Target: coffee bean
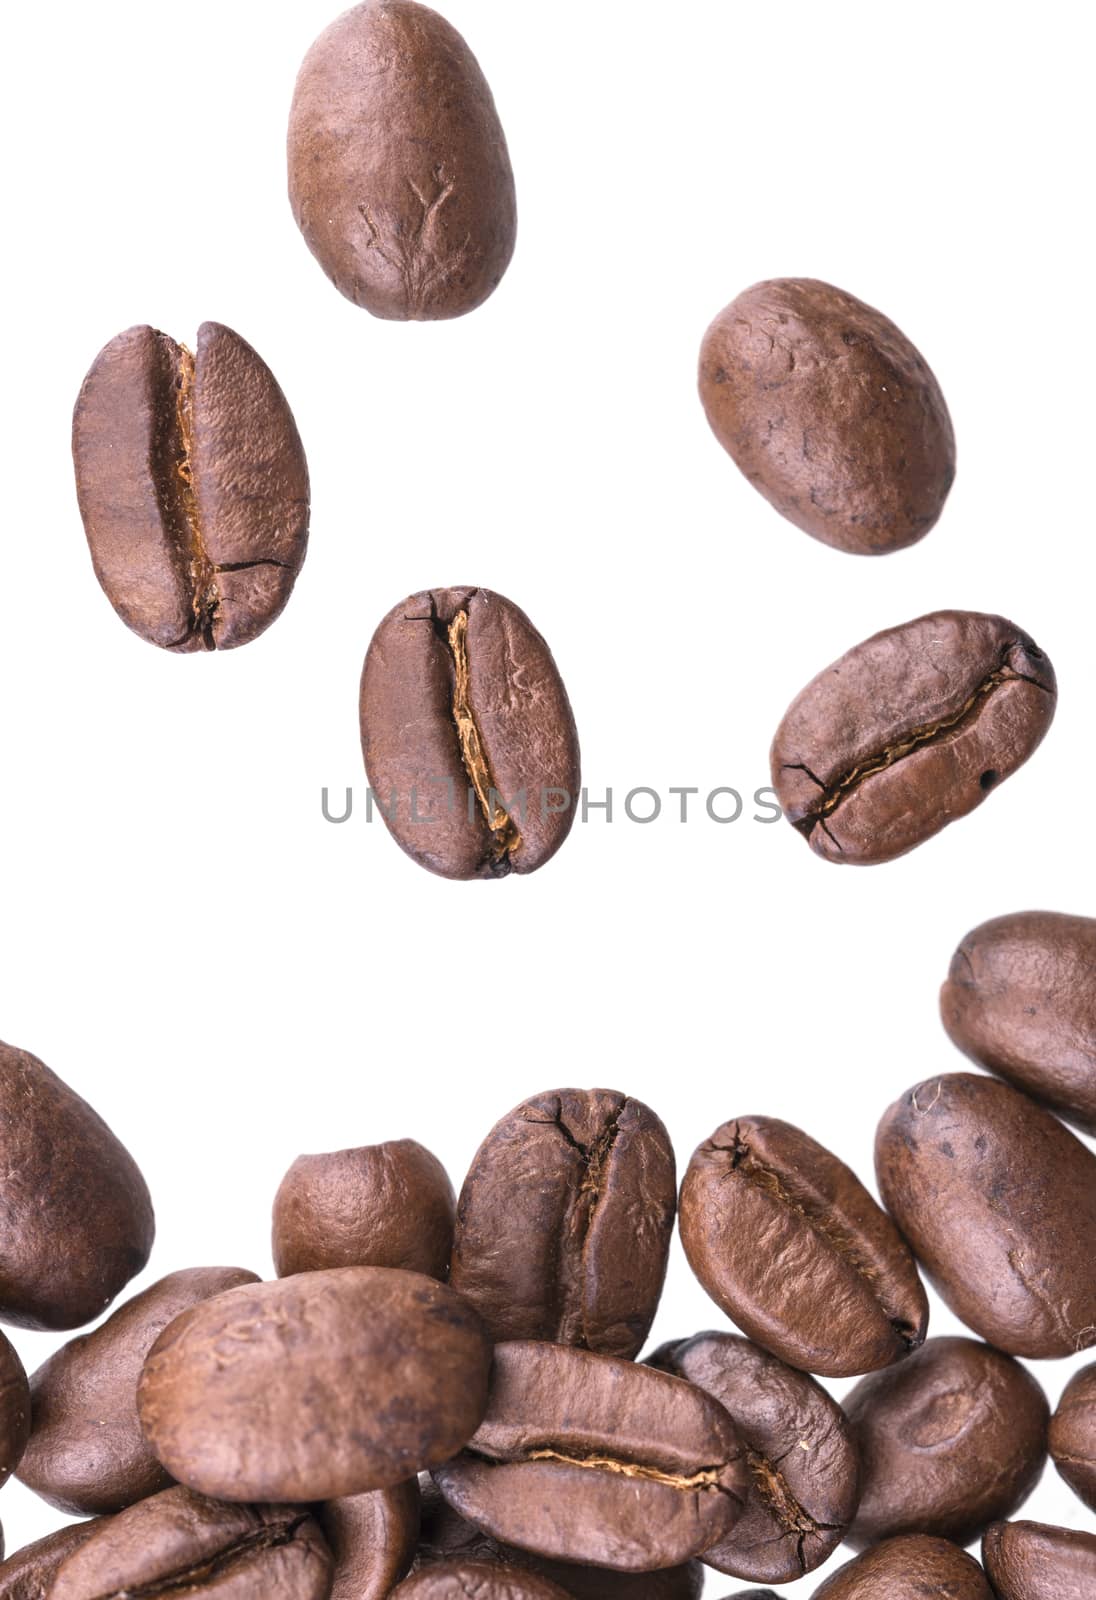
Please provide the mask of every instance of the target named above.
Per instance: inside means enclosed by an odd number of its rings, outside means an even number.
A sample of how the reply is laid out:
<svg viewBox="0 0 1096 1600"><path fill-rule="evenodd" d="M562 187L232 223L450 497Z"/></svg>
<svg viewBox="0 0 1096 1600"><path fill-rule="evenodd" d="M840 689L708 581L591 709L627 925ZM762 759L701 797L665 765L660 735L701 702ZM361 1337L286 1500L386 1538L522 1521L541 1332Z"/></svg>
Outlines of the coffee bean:
<svg viewBox="0 0 1096 1600"><path fill-rule="evenodd" d="M988 1530L983 1545L983 1559L987 1573L999 1600L1091 1600L1096 1593L1096 1538L1093 1534L1031 1522L998 1523Z"/></svg>
<svg viewBox="0 0 1096 1600"><path fill-rule="evenodd" d="M1026 634L1001 617L945 610L884 631L853 648L814 679L795 699L777 730L771 753L773 787L788 819L825 860L871 865L901 856L969 812L1028 759L1044 737L1056 708L1056 681L1050 662Z"/></svg>
<svg viewBox="0 0 1096 1600"><path fill-rule="evenodd" d="M580 785L578 741L567 696L547 644L515 604L482 588L453 588L419 592L392 609L376 630L363 667L360 704L362 745L369 783L388 826L400 846L422 866L449 878L492 878L534 871L554 854L570 830Z"/></svg>
<svg viewBox="0 0 1096 1600"><path fill-rule="evenodd" d="M863 1463L862 1497L848 1541L857 1550L903 1533L924 1533L946 1538L963 1547L977 1540L990 1523L1013 1514L1034 1490L1045 1465L1049 1408L1039 1384L1019 1363L984 1344L964 1338L936 1338L899 1367L864 1378L844 1401Z"/></svg>
<svg viewBox="0 0 1096 1600"><path fill-rule="evenodd" d="M426 1568L404 1581L393 1593L393 1600L450 1600L543 1600L573 1600L566 1592L550 1581L526 1569L494 1563L451 1561Z"/></svg>
<svg viewBox="0 0 1096 1600"><path fill-rule="evenodd" d="M101 1518L69 1525L13 1553L0 1567L0 1600L48 1600L53 1579L64 1560L93 1536L101 1525Z"/></svg>
<svg viewBox="0 0 1096 1600"><path fill-rule="evenodd" d="M1009 1081L1090 1133L1096 1133L1096 987L1091 979L1096 967L1096 919L1035 911L999 917L971 931L958 947L940 996L943 1022L953 1042L970 1058Z"/></svg>
<svg viewBox="0 0 1096 1600"><path fill-rule="evenodd" d="M311 1273L231 1290L182 1314L161 1334L146 1363L137 1395L142 1428L158 1457L177 1481L225 1500L320 1501L393 1486L455 1454L472 1435L484 1414L491 1347L476 1316L452 1291L423 1275L365 1267Z"/></svg>
<svg viewBox="0 0 1096 1600"><path fill-rule="evenodd" d="M629 1359L637 1355L653 1320L664 1280L676 1206L675 1160L667 1131L650 1108L615 1091L565 1089L531 1097L496 1124L478 1151L460 1194L451 1283L478 1310L494 1340L543 1339Z"/></svg>
<svg viewBox="0 0 1096 1600"><path fill-rule="evenodd" d="M90 1334L74 1339L52 1355L35 1373L31 1382L33 1432L18 1473L20 1481L58 1509L79 1516L115 1512L172 1484L142 1434L136 1411L137 1384L147 1355L162 1330L184 1310L238 1285L258 1282L256 1275L239 1268L196 1268L173 1273L130 1300Z"/></svg>
<svg viewBox="0 0 1096 1600"><path fill-rule="evenodd" d="M1030 1358L1065 1357L1096 1343L1096 1279L1090 1265L1096 1258L1096 1156L1050 1115L1007 1084L979 1076L957 1073L927 1080L903 1096L884 1115L876 1139L876 1165L882 1197L926 1272L954 1313L980 1336L1010 1354Z"/></svg>
<svg viewBox="0 0 1096 1600"><path fill-rule="evenodd" d="M275 1198L273 1218L273 1255L278 1276L346 1266L382 1266L420 1272L444 1281L449 1272L456 1198L444 1167L426 1148L412 1140L404 1139L366 1147L298 1157L285 1176Z"/></svg>
<svg viewBox="0 0 1096 1600"><path fill-rule="evenodd" d="M727 1412L701 1391L666 1373L571 1347L530 1341L497 1346L487 1415L463 1454L435 1469L435 1478L446 1498L459 1513L492 1536L550 1558L640 1572L683 1563L727 1536L743 1509L749 1484L743 1448Z"/></svg>
<svg viewBox="0 0 1096 1600"><path fill-rule="evenodd" d="M1063 1392L1050 1426L1049 1442L1051 1455L1060 1475L1090 1509L1096 1510L1096 1362L1075 1373Z"/></svg>
<svg viewBox="0 0 1096 1600"><path fill-rule="evenodd" d="M745 1510L727 1538L704 1553L703 1561L716 1570L744 1579L785 1584L819 1567L841 1542L857 1508L859 1461L842 1409L809 1375L793 1369L744 1338L711 1332L661 1346L649 1360L654 1367L674 1373L710 1394L728 1411L746 1447L751 1482Z"/></svg>
<svg viewBox="0 0 1096 1600"><path fill-rule="evenodd" d="M892 1539L864 1553L835 1572L815 1592L813 1600L929 1600L995 1600L979 1564L957 1546L941 1539L922 1535L911 1535Z"/></svg>
<svg viewBox="0 0 1096 1600"><path fill-rule="evenodd" d="M288 599L306 552L310 490L304 452L286 399L266 364L238 334L214 322L200 327L195 355L151 326L134 327L114 338L98 355L82 385L73 420L73 453L80 508L98 580L123 622L149 642L177 652L232 647L252 641L278 616Z"/></svg>
<svg viewBox="0 0 1096 1600"><path fill-rule="evenodd" d="M702 343L699 376L700 396L714 434L755 488L787 519L822 542L849 553L876 555L907 547L922 538L939 518L955 474L955 443L949 414L937 381L919 352L890 320L850 294L818 280L792 278L759 283L738 296L713 320Z"/></svg>
<svg viewBox="0 0 1096 1600"><path fill-rule="evenodd" d="M710 1296L751 1339L794 1367L831 1377L854 1376L896 1362L924 1342L928 1305L910 1253L891 1222L849 1168L800 1130L773 1118L751 1117L724 1123L694 1154L681 1187L680 1233L691 1267Z"/></svg>
<svg viewBox="0 0 1096 1600"><path fill-rule="evenodd" d="M393 1488L331 1500L317 1510L317 1519L334 1558L334 1581L329 1600L384 1600L410 1569L419 1533L420 1499L418 1481L413 1478Z"/></svg>
<svg viewBox="0 0 1096 1600"><path fill-rule="evenodd" d="M117 1516L104 1520L89 1539L61 1564L48 1595L57 1600L165 1600L183 1594L196 1597L215 1595L230 1600L329 1600L333 1562L314 1518L302 1507L225 1505L177 1486L135 1504Z"/></svg>
<svg viewBox="0 0 1096 1600"><path fill-rule="evenodd" d="M5 1222L0 1238L0 1319L27 1328L60 1330L74 1328L98 1316L148 1260L155 1224L148 1190L132 1158L93 1109L32 1055L0 1042L0 1206Z"/></svg>
<svg viewBox="0 0 1096 1600"><path fill-rule="evenodd" d="M31 1409L28 1379L20 1358L8 1339L0 1332L0 1486L16 1471L29 1439Z"/></svg>
<svg viewBox="0 0 1096 1600"><path fill-rule="evenodd" d="M506 143L488 84L462 36L437 13L410 0L369 0L338 17L313 44L301 68L293 100L288 137L289 192L293 213L310 249L339 291L380 318L430 320L460 316L481 304L498 285L513 254L516 231L514 182Z"/></svg>

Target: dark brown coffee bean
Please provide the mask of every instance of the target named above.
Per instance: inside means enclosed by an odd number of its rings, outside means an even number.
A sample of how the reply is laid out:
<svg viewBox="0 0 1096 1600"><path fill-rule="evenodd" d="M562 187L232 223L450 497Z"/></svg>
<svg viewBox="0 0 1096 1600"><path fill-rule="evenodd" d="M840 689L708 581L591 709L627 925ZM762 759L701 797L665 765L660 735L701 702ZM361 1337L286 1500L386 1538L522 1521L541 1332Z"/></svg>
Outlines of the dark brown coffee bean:
<svg viewBox="0 0 1096 1600"><path fill-rule="evenodd" d="M176 652L235 647L256 638L284 609L306 552L310 484L302 446L285 397L265 363L236 332L213 322L200 327L195 355L151 326L134 327L114 338L98 355L83 383L73 418L73 452L79 501L96 575L119 616L145 640Z"/></svg>
<svg viewBox="0 0 1096 1600"><path fill-rule="evenodd" d="M1013 1514L1034 1490L1045 1465L1049 1408L1039 1384L1017 1361L983 1344L964 1338L938 1338L929 1341L899 1367L864 1378L844 1401L863 1464L862 1497L848 1541L856 1549L905 1533L933 1534L965 1547L980 1537L990 1523Z"/></svg>
<svg viewBox="0 0 1096 1600"><path fill-rule="evenodd" d="M1091 1600L1096 1593L1096 1536L1085 1532L1030 1522L998 1523L988 1530L983 1545L983 1559L987 1573L999 1600Z"/></svg>
<svg viewBox="0 0 1096 1600"><path fill-rule="evenodd" d="M328 1501L317 1512L317 1519L334 1559L334 1581L329 1600L384 1600L410 1569L419 1533L420 1501L418 1481L413 1478L393 1488Z"/></svg>
<svg viewBox="0 0 1096 1600"><path fill-rule="evenodd" d="M356 1265L390 1267L419 1272L444 1281L449 1272L456 1200L448 1175L438 1159L416 1141L404 1139L366 1147L298 1157L284 1177L273 1204L273 1256L278 1276Z"/></svg>
<svg viewBox="0 0 1096 1600"><path fill-rule="evenodd" d="M16 1469L25 1451L30 1434L31 1405L28 1379L20 1358L8 1339L0 1332L0 1486L4 1483Z"/></svg>
<svg viewBox="0 0 1096 1600"><path fill-rule="evenodd" d="M177 1486L135 1504L117 1516L103 1520L93 1535L61 1564L48 1595L50 1600L165 1600L178 1596L215 1596L225 1600L328 1600L332 1578L332 1559L314 1518L302 1507L225 1505Z"/></svg>
<svg viewBox="0 0 1096 1600"><path fill-rule="evenodd" d="M136 1412L137 1386L146 1357L163 1328L186 1309L238 1285L259 1282L255 1275L240 1268L194 1268L171 1274L130 1300L95 1330L64 1345L36 1371L31 1382L33 1432L18 1473L19 1479L52 1505L73 1515L113 1513L172 1484L143 1436Z"/></svg>
<svg viewBox="0 0 1096 1600"><path fill-rule="evenodd" d="M955 443L949 414L939 385L920 353L887 317L846 292L818 280L792 278L760 282L737 297L714 319L702 343L699 376L700 396L714 434L755 488L787 519L822 542L847 552L876 555L907 547L922 538L939 518L955 474Z"/></svg>
<svg viewBox="0 0 1096 1600"><path fill-rule="evenodd" d="M940 996L943 1022L953 1042L970 1058L1004 1078L1091 1134L1096 1128L1096 919L1032 910L988 921L969 933L957 949Z"/></svg>
<svg viewBox="0 0 1096 1600"><path fill-rule="evenodd" d="M873 864L900 857L976 807L1033 754L1051 724L1056 704L1056 681L1050 662L1026 634L1001 617L945 610L884 631L853 648L814 679L794 700L777 730L771 753L773 785L786 816L822 858L840 863Z"/></svg>
<svg viewBox="0 0 1096 1600"><path fill-rule="evenodd" d="M491 878L534 871L554 854L570 830L580 784L578 740L567 696L548 645L515 604L482 588L454 588L421 592L397 605L380 624L369 647L361 682L360 712L363 753L370 786L395 840L420 865L449 878Z"/></svg>
<svg viewBox="0 0 1096 1600"><path fill-rule="evenodd" d="M452 1456L473 1434L485 1411L491 1348L479 1320L455 1293L424 1275L364 1267L303 1274L270 1283L233 1289L182 1314L160 1335L146 1363L137 1395L142 1428L157 1455L176 1481L225 1500L315 1502L393 1486Z"/></svg>
<svg viewBox="0 0 1096 1600"><path fill-rule="evenodd" d="M895 1538L873 1548L839 1569L816 1589L813 1600L931 1600L995 1600L980 1565L956 1545L930 1536L912 1535Z"/></svg>
<svg viewBox="0 0 1096 1600"><path fill-rule="evenodd" d="M13 1553L0 1567L0 1600L47 1600L53 1579L62 1563L93 1536L101 1525L101 1519L93 1519L65 1527Z"/></svg>
<svg viewBox="0 0 1096 1600"><path fill-rule="evenodd" d="M800 1130L773 1118L751 1117L725 1123L695 1152L682 1184L680 1230L687 1257L701 1284L726 1314L753 1340L796 1368L832 1377L857 1375L898 1361L924 1341L928 1316L927 1301L911 1256L892 1223L849 1168Z"/></svg>
<svg viewBox="0 0 1096 1600"><path fill-rule="evenodd" d="M1063 1392L1051 1423L1049 1436L1050 1452L1059 1473L1084 1503L1092 1510L1096 1510L1096 1362L1075 1373Z"/></svg>
<svg viewBox="0 0 1096 1600"><path fill-rule="evenodd" d="M649 1571L686 1562L726 1536L743 1510L749 1483L742 1445L727 1412L702 1391L667 1374L572 1347L529 1341L497 1346L487 1415L463 1454L435 1469L435 1478L447 1500L463 1516L494 1537L546 1557L631 1571Z"/></svg>
<svg viewBox="0 0 1096 1600"><path fill-rule="evenodd" d="M451 1561L427 1567L410 1577L393 1592L393 1600L462 1600L573 1600L566 1592L548 1580L526 1569L491 1562Z"/></svg>
<svg viewBox="0 0 1096 1600"><path fill-rule="evenodd" d="M494 1340L543 1339L629 1359L637 1355L653 1320L664 1280L676 1206L674 1151L662 1122L648 1107L615 1091L564 1089L532 1097L502 1119L479 1148L460 1194L451 1283L478 1310Z"/></svg>
<svg viewBox="0 0 1096 1600"><path fill-rule="evenodd" d="M813 1379L738 1336L710 1332L660 1347L650 1359L652 1365L687 1380L715 1398L728 1411L746 1447L751 1482L745 1510L727 1538L704 1552L704 1564L742 1579L787 1583L819 1567L841 1542L857 1507L859 1462L842 1409Z"/></svg>
<svg viewBox="0 0 1096 1600"><path fill-rule="evenodd" d="M1030 1358L1064 1357L1096 1344L1096 1278L1090 1265L1096 1258L1096 1156L1054 1118L1008 1085L982 1076L955 1074L928 1080L901 1097L883 1117L876 1138L876 1166L883 1199L931 1280L954 1313L980 1336L1010 1354Z"/></svg>
<svg viewBox="0 0 1096 1600"><path fill-rule="evenodd" d="M32 1055L0 1042L0 1207L5 1223L0 1238L0 1319L23 1327L60 1330L74 1328L98 1316L147 1261L154 1236L154 1218L148 1190L132 1158L93 1109Z"/></svg>
<svg viewBox="0 0 1096 1600"><path fill-rule="evenodd" d="M380 318L430 320L460 316L481 304L498 285L513 253L516 231L514 181L504 136L488 84L462 36L437 13L410 0L368 0L340 16L313 44L301 68L293 100L288 137L289 191L293 213L310 249L339 291Z"/></svg>

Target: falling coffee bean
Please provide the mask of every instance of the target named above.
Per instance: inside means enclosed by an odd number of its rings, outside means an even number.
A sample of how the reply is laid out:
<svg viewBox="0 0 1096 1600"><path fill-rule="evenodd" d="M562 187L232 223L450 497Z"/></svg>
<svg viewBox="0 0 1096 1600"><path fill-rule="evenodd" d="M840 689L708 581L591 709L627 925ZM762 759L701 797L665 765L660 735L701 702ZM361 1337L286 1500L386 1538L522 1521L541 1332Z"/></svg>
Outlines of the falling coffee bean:
<svg viewBox="0 0 1096 1600"><path fill-rule="evenodd" d="M995 1600L979 1564L952 1542L920 1534L894 1538L871 1549L839 1569L816 1590L812 1600L930 1600Z"/></svg>
<svg viewBox="0 0 1096 1600"><path fill-rule="evenodd" d="M102 1524L102 1519L92 1519L67 1526L14 1552L0 1566L0 1600L48 1600L53 1580L62 1563L93 1536Z"/></svg>
<svg viewBox="0 0 1096 1600"><path fill-rule="evenodd" d="M31 1410L28 1379L20 1358L8 1339L0 1332L0 1486L6 1481L19 1465L29 1439Z"/></svg>
<svg viewBox="0 0 1096 1600"><path fill-rule="evenodd" d="M983 1563L998 1600L1091 1600L1096 1593L1096 1534L1031 1522L1001 1522L988 1529L983 1544Z"/></svg>
<svg viewBox="0 0 1096 1600"><path fill-rule="evenodd" d="M316 1516L334 1560L334 1581L329 1600L384 1600L410 1569L419 1533L420 1497L417 1479L413 1478L392 1488L331 1500L317 1509Z"/></svg>
<svg viewBox="0 0 1096 1600"><path fill-rule="evenodd" d="M195 355L151 326L134 327L114 338L99 354L83 383L73 419L73 453L80 508L98 580L122 620L146 641L180 653L242 645L256 638L284 609L306 553L310 485L303 450L286 398L265 363L237 333L214 322L200 327Z"/></svg>
<svg viewBox="0 0 1096 1600"><path fill-rule="evenodd" d="M1051 1456L1060 1475L1090 1510L1096 1511L1096 1362L1076 1372L1064 1389L1051 1423L1049 1439Z"/></svg>
<svg viewBox="0 0 1096 1600"><path fill-rule="evenodd" d="M901 856L972 810L1031 756L1049 728L1056 705L1056 679L1049 660L1019 628L999 616L944 610L881 632L852 649L818 676L796 697L778 728L771 751L772 782L785 815L824 860L871 865Z"/></svg>

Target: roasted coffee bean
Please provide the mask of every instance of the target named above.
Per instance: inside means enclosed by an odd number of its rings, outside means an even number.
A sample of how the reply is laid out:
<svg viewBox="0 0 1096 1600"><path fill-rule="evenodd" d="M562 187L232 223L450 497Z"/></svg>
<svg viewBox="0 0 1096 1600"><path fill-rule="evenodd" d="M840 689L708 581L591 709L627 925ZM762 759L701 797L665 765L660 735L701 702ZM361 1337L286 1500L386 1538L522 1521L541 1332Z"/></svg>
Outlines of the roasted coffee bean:
<svg viewBox="0 0 1096 1600"><path fill-rule="evenodd" d="M883 1367L907 1355L925 1340L928 1303L910 1254L892 1223L849 1168L800 1130L770 1117L748 1117L725 1123L695 1152L682 1184L680 1230L687 1257L701 1284L726 1314L753 1340L796 1368L832 1377L850 1376Z"/></svg>
<svg viewBox="0 0 1096 1600"><path fill-rule="evenodd" d="M513 254L516 232L514 181L504 135L488 84L462 36L437 13L410 0L369 0L338 17L315 42L302 65L293 99L288 138L289 192L293 212L310 250L340 292L378 317L401 320L432 320L460 316L481 304L497 287Z"/></svg>
<svg viewBox="0 0 1096 1600"><path fill-rule="evenodd" d="M147 1261L155 1232L152 1205L144 1180L129 1154L91 1107L32 1055L0 1042L0 1208L5 1222L0 1238L0 1319L23 1327L59 1330L74 1328L98 1316Z"/></svg>
<svg viewBox="0 0 1096 1600"><path fill-rule="evenodd" d="M532 1097L502 1119L481 1145L460 1193L451 1284L478 1310L494 1340L543 1339L629 1359L638 1353L652 1322L664 1281L676 1206L675 1160L669 1137L659 1118L646 1106L615 1091L565 1089Z"/></svg>
<svg viewBox="0 0 1096 1600"><path fill-rule="evenodd" d="M963 1547L977 1540L990 1523L1013 1514L1034 1490L1045 1464L1049 1407L1039 1384L1018 1362L988 1346L965 1338L930 1339L900 1367L866 1377L843 1402L860 1452L863 1470L861 1501L848 1541L856 1549L905 1533L923 1533L946 1538Z"/></svg>
<svg viewBox="0 0 1096 1600"><path fill-rule="evenodd" d="M526 1569L491 1562L452 1561L424 1568L393 1591L393 1600L460 1600L573 1600L566 1592L550 1581Z"/></svg>
<svg viewBox="0 0 1096 1600"><path fill-rule="evenodd" d="M726 1537L743 1510L749 1483L743 1446L726 1411L700 1390L663 1372L570 1347L526 1340L497 1346L487 1415L463 1454L434 1470L441 1491L460 1514L496 1538L546 1557L631 1571L649 1571L682 1563Z"/></svg>
<svg viewBox="0 0 1096 1600"><path fill-rule="evenodd" d="M273 1256L278 1276L346 1266L382 1266L420 1272L444 1281L449 1272L456 1198L445 1168L426 1148L412 1140L404 1139L366 1147L298 1157L284 1177L275 1199L273 1217Z"/></svg>
<svg viewBox="0 0 1096 1600"><path fill-rule="evenodd" d="M900 857L976 807L1033 754L1050 725L1056 705L1056 681L1050 662L1026 634L1001 617L945 610L884 631L853 648L814 679L794 700L777 730L771 753L773 786L786 816L821 857L838 863L873 864Z"/></svg>
<svg viewBox="0 0 1096 1600"><path fill-rule="evenodd" d="M548 646L524 614L512 602L481 588L450 588L413 594L389 613L375 632L362 671L360 709L363 753L371 790L397 843L418 863L450 879L491 878L534 871L554 854L570 830L580 783L578 741L567 695Z"/></svg>
<svg viewBox="0 0 1096 1600"><path fill-rule="evenodd" d="M13 1553L0 1567L0 1600L48 1600L53 1579L62 1563L96 1533L102 1522L98 1518L65 1527Z"/></svg>
<svg viewBox="0 0 1096 1600"><path fill-rule="evenodd" d="M943 1022L953 1042L969 1057L1042 1102L1089 1133L1096 1129L1096 919L1034 910L1000 917L975 928L958 946L940 996Z"/></svg>
<svg viewBox="0 0 1096 1600"><path fill-rule="evenodd" d="M1092 1510L1096 1510L1096 1362L1075 1373L1063 1392L1051 1423L1049 1436L1050 1452L1059 1473L1084 1503Z"/></svg>
<svg viewBox="0 0 1096 1600"><path fill-rule="evenodd" d="M410 1569L419 1533L420 1499L418 1481L413 1478L393 1488L328 1501L315 1513L334 1560L334 1582L329 1600L384 1600Z"/></svg>
<svg viewBox="0 0 1096 1600"><path fill-rule="evenodd" d="M142 1428L157 1455L176 1481L225 1500L315 1502L393 1486L452 1456L473 1434L485 1411L491 1349L478 1318L453 1291L420 1274L364 1267L303 1274L279 1281L233 1289L182 1314L160 1335L146 1363L137 1395Z"/></svg>
<svg viewBox="0 0 1096 1600"><path fill-rule="evenodd" d="M1054 1118L1009 1085L981 1076L954 1073L925 1081L904 1095L885 1113L876 1138L876 1165L882 1197L929 1277L954 1313L980 1336L1009 1354L1032 1358L1065 1357L1096 1343L1096 1156Z"/></svg>
<svg viewBox="0 0 1096 1600"><path fill-rule="evenodd" d="M727 1538L703 1553L704 1563L741 1579L787 1583L819 1567L841 1542L857 1508L859 1461L842 1409L809 1375L790 1367L744 1338L710 1332L659 1347L649 1364L687 1380L715 1398L728 1411L746 1448L751 1481L745 1510Z"/></svg>
<svg viewBox="0 0 1096 1600"><path fill-rule="evenodd" d="M847 552L878 556L921 540L939 518L955 474L955 443L949 414L939 385L920 353L887 317L846 292L814 279L764 281L743 292L714 319L702 343L699 376L700 396L714 434L755 488L787 519L822 542Z"/></svg>
<svg viewBox="0 0 1096 1600"><path fill-rule="evenodd" d="M139 1502L117 1516L103 1520L92 1536L62 1563L47 1594L50 1600L158 1600L162 1597L215 1595L222 1600L328 1600L333 1561L314 1518L303 1507L226 1505L177 1486Z"/></svg>
<svg viewBox="0 0 1096 1600"><path fill-rule="evenodd" d="M20 1358L8 1339L0 1332L0 1486L4 1483L16 1469L24 1453L29 1438L31 1409L28 1379Z"/></svg>
<svg viewBox="0 0 1096 1600"><path fill-rule="evenodd" d="M999 1600L1091 1600L1096 1593L1096 1536L1085 1532L1030 1522L997 1523L987 1532L983 1545L983 1559L987 1574Z"/></svg>
<svg viewBox="0 0 1096 1600"><path fill-rule="evenodd" d="M73 419L73 452L80 508L98 580L122 620L145 640L175 652L231 648L253 640L281 613L306 553L310 489L304 452L286 399L266 364L238 334L214 322L200 327L195 355L151 326L134 327L116 337L99 353L82 386Z"/></svg>
<svg viewBox="0 0 1096 1600"><path fill-rule="evenodd" d="M833 1573L815 1592L812 1600L930 1600L995 1600L980 1565L957 1546L942 1539L921 1535L911 1535L892 1539L869 1550Z"/></svg>
<svg viewBox="0 0 1096 1600"><path fill-rule="evenodd" d="M91 1333L72 1340L51 1356L34 1374L31 1383L33 1433L18 1472L19 1480L59 1509L79 1516L112 1513L170 1486L171 1481L142 1434L136 1408L137 1386L147 1354L163 1329L184 1310L236 1286L260 1281L243 1268L194 1268L173 1273L129 1301Z"/></svg>

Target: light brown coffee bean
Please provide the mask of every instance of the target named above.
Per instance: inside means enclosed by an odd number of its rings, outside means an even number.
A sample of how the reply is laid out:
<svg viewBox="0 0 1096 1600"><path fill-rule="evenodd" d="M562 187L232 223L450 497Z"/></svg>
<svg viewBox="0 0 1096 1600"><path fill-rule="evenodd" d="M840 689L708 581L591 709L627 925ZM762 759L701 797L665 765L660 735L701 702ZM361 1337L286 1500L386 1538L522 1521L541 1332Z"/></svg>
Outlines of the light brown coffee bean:
<svg viewBox="0 0 1096 1600"><path fill-rule="evenodd" d="M1059 1473L1089 1509L1096 1511L1096 1362L1075 1373L1065 1388L1051 1422L1049 1438L1050 1452Z"/></svg>
<svg viewBox="0 0 1096 1600"><path fill-rule="evenodd" d="M496 1563L455 1560L426 1567L407 1580L393 1593L393 1600L449 1600L572 1600L566 1592L553 1583L527 1569Z"/></svg>
<svg viewBox="0 0 1096 1600"><path fill-rule="evenodd" d="M871 1549L839 1569L816 1590L812 1600L930 1600L995 1600L979 1564L957 1546L945 1540L919 1534L892 1539Z"/></svg>
<svg viewBox="0 0 1096 1600"><path fill-rule="evenodd" d="M30 1434L31 1405L28 1379L20 1358L8 1339L0 1332L0 1485L7 1481L23 1457Z"/></svg>
<svg viewBox="0 0 1096 1600"><path fill-rule="evenodd" d="M92 1519L67 1526L14 1552L0 1566L0 1600L48 1600L53 1580L61 1564L96 1533L103 1519Z"/></svg>
<svg viewBox="0 0 1096 1600"><path fill-rule="evenodd" d="M417 1479L413 1478L393 1488L330 1500L315 1513L334 1560L334 1579L330 1600L384 1600L410 1569L419 1533L420 1515L420 1493Z"/></svg>
<svg viewBox="0 0 1096 1600"><path fill-rule="evenodd" d="M1091 1600L1096 1593L1096 1534L1031 1522L1001 1522L988 1529L983 1544L983 1560L998 1600Z"/></svg>

